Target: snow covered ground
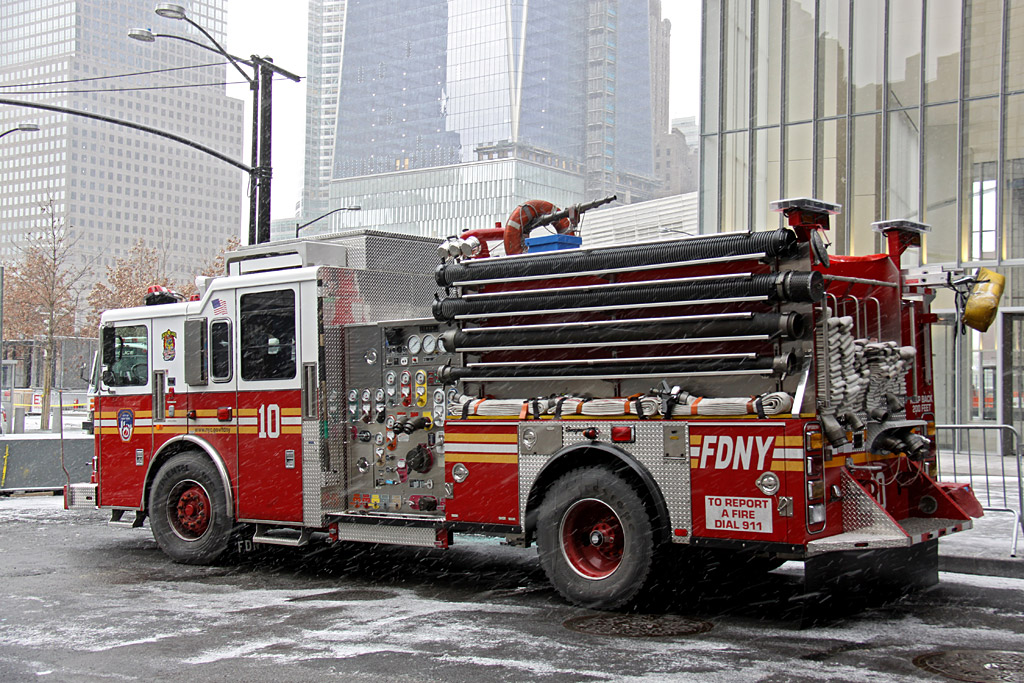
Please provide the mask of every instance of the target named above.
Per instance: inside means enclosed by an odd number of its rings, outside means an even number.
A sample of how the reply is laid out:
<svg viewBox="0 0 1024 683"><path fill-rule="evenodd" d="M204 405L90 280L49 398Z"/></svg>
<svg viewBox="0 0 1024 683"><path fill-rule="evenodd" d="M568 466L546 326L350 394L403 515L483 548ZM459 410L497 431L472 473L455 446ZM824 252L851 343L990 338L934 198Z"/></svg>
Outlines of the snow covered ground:
<svg viewBox="0 0 1024 683"><path fill-rule="evenodd" d="M59 496L0 497L0 554L4 579L0 586L0 680L94 681L189 680L301 681L373 676L395 681L699 681L733 683L744 681L859 681L879 683L943 679L913 666L915 656L958 648L1024 651L1024 580L942 573L940 585L892 603L866 605L861 612L806 629L785 614L777 595L792 587L794 569L769 574L762 586L747 586L741 599L726 597L666 604L666 612L709 622L712 629L698 635L643 638L586 635L563 627L565 620L594 613L567 605L547 585L533 551L503 547L478 539L443 551L396 548L312 550L272 549L265 555L203 568L174 564L160 553L147 530L110 529L99 511L62 511Z"/></svg>

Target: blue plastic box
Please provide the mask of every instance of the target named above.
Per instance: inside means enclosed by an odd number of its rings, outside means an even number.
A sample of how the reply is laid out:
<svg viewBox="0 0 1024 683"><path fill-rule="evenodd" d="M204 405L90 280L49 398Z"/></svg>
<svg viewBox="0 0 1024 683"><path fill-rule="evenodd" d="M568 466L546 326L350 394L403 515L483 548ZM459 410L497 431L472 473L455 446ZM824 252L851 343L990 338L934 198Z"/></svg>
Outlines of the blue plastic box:
<svg viewBox="0 0 1024 683"><path fill-rule="evenodd" d="M567 249L580 248L582 241L582 237L575 235L552 234L535 237L526 238L525 243L530 253L539 252L545 252Z"/></svg>

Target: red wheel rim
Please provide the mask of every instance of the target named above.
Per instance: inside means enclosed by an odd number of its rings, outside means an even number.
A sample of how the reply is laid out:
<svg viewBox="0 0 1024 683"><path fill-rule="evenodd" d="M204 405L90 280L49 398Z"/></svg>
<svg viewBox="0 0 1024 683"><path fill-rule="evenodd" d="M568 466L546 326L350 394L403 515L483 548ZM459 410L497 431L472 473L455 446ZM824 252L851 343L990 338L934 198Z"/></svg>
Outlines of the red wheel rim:
<svg viewBox="0 0 1024 683"><path fill-rule="evenodd" d="M620 565L624 549L625 535L619 518L611 507L598 499L583 499L569 507L562 519L560 531L564 556L572 569L585 578L598 580L606 578L614 573Z"/></svg>
<svg viewBox="0 0 1024 683"><path fill-rule="evenodd" d="M212 517L212 510L209 497L205 489L198 483L194 481L185 481L176 485L168 499L168 518L174 532L181 538L185 540L196 540L205 534L210 525Z"/></svg>

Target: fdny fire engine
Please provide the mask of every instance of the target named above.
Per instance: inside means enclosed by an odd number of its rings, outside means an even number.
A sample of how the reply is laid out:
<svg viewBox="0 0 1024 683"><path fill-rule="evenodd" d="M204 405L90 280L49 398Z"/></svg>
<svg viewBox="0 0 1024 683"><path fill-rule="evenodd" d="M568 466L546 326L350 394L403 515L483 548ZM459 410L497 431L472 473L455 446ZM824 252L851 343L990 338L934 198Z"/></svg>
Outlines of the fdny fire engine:
<svg viewBox="0 0 1024 683"><path fill-rule="evenodd" d="M112 523L137 528L147 519L159 546L176 562L213 563L241 536L256 543L302 546L317 538L443 548L459 533L490 534L520 546L538 545L541 564L556 589L573 604L615 609L637 602L673 558L716 553L768 567L793 559L820 573L872 554L873 565L890 564L914 584L937 581L937 538L969 528L981 510L968 487L936 482L930 288L900 272L903 250L919 245L924 225L903 221L880 224L889 253L862 257L828 256L823 237L838 206L803 199L776 202L788 227L770 231L724 233L649 244L545 250L572 237L585 205L561 211L541 201L522 205L504 227L469 232L444 243L372 231L242 248L229 257L227 275L199 280L199 298L105 312L101 320L102 377L96 394L95 481L67 487L67 506L109 509ZM558 232L546 239L525 237L544 223ZM504 241L505 256L492 256L488 242Z"/></svg>

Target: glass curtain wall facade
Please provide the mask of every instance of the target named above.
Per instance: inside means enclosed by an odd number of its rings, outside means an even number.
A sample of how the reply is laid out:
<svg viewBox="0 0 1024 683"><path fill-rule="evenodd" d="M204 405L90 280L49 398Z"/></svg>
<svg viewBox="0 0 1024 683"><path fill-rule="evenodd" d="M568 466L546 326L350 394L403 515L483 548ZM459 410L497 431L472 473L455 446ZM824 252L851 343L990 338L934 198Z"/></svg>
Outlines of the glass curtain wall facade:
<svg viewBox="0 0 1024 683"><path fill-rule="evenodd" d="M307 119L307 157L318 157L319 175L307 167L305 201L322 196L327 147L330 143L331 201L350 192L333 186L357 178L510 158L549 167L555 175L576 174L585 179L585 189L574 201L618 191L623 200L649 198L657 187L653 164L653 129L651 71L651 0L343 0L313 0L310 5L311 27L343 3L344 9L335 30L317 32L318 48L310 47L310 74L318 79Z"/></svg>
<svg viewBox="0 0 1024 683"><path fill-rule="evenodd" d="M937 368L951 366L955 380L942 387L948 406L959 405L959 414L944 419L1013 419L1020 411L1012 361L997 352L998 335L1019 347L1021 334L1008 332L1024 297L1024 123L1024 4L1007 0L705 0L703 17L702 188L701 231L776 228L781 216L769 211L768 202L781 197L812 196L844 205L831 234L836 253L865 254L884 250L878 235L869 228L872 221L906 218L932 225L922 253L903 256L931 264L948 264L972 271L980 265L993 267L1008 277L1000 321L986 334L970 333L953 345L951 326L943 340L937 330ZM934 308L952 310L952 298L942 290Z"/></svg>
<svg viewBox="0 0 1024 683"><path fill-rule="evenodd" d="M328 211L328 188L332 176L345 20L346 0L309 0L306 93L306 122L303 191L299 215L315 217Z"/></svg>
<svg viewBox="0 0 1024 683"><path fill-rule="evenodd" d="M193 278L197 265L210 261L240 228L245 174L224 162L182 144L114 124L69 115L6 105L0 108L0 132L28 121L40 125L40 131L11 134L3 138L0 162L0 222L3 226L0 257L16 262L25 236L41 227L40 206L52 200L55 212L68 225L80 265L88 264L98 279L117 258L126 255L139 240L162 255L168 276L177 279ZM243 158L242 101L225 96L226 65L211 53L181 41L163 39L147 45L127 38L130 27L151 27L155 33L180 34L201 42L206 38L183 23L154 15L152 5L121 0L4 0L0 32L0 91L6 97L88 111L173 132L237 159ZM224 44L227 0L194 0L188 13Z"/></svg>

